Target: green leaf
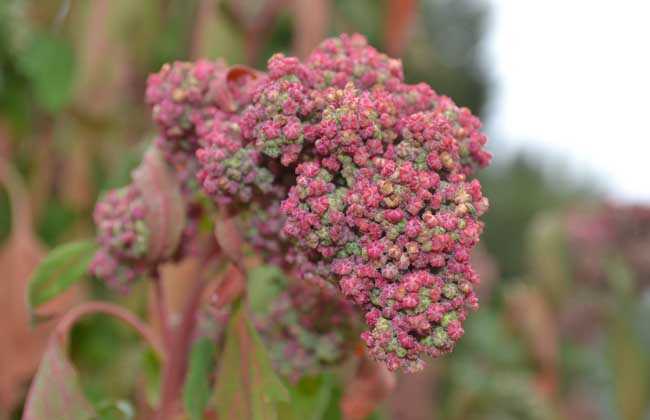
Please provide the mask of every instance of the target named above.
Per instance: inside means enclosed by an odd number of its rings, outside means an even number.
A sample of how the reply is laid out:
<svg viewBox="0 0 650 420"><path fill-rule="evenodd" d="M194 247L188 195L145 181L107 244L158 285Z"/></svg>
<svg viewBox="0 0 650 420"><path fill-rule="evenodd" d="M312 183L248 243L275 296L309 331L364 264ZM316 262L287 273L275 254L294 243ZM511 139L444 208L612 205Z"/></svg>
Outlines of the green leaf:
<svg viewBox="0 0 650 420"><path fill-rule="evenodd" d="M248 298L249 307L253 314L264 314L268 312L271 306L272 300L285 289L288 282L285 274L277 266L261 264L247 271L248 277L247 300Z"/></svg>
<svg viewBox="0 0 650 420"><path fill-rule="evenodd" d="M84 276L95 251L95 245L93 241L85 240L70 243L60 246L50 252L34 271L30 280L28 292L28 304L30 313L34 314L34 310L63 292Z"/></svg>
<svg viewBox="0 0 650 420"><path fill-rule="evenodd" d="M143 368L146 385L146 394L148 402L152 406L156 406L159 404L160 396L161 368L161 362L156 353L153 350L149 349L145 351L143 358Z"/></svg>
<svg viewBox="0 0 650 420"><path fill-rule="evenodd" d="M214 341L208 338L200 338L193 344L189 361L189 367L186 381L184 385L183 394L183 400L186 412L194 420L200 420L204 418L204 412L211 395L210 378L214 367L216 348Z"/></svg>
<svg viewBox="0 0 650 420"><path fill-rule="evenodd" d="M304 377L296 384L289 387L291 403L280 403L279 408L280 418L288 420L322 420L332 398L333 384L331 378L325 375L310 377Z"/></svg>
<svg viewBox="0 0 650 420"><path fill-rule="evenodd" d="M21 51L18 61L18 67L31 83L35 97L46 110L53 112L58 111L70 101L73 92L75 64L74 51L69 42L63 38L44 32L34 34L31 41L25 50Z"/></svg>
<svg viewBox="0 0 650 420"><path fill-rule="evenodd" d="M247 419L258 420L275 420L279 418L278 411L278 402L289 402L289 394L283 383L272 370L270 359L259 337L248 321L246 314L239 309L231 318L226 336L225 348L221 358L216 387L216 399L220 419L225 420Z"/></svg>
<svg viewBox="0 0 650 420"><path fill-rule="evenodd" d="M53 336L45 353L32 384L26 404L22 420L78 419L93 419L96 415L95 410L85 397L81 388L77 372L66 356L58 337Z"/></svg>

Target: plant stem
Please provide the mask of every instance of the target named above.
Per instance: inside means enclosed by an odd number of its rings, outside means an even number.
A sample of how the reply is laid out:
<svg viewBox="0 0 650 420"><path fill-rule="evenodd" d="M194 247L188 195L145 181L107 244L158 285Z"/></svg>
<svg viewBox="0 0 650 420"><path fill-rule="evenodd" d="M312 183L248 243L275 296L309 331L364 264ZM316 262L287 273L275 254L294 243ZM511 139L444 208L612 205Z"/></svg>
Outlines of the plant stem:
<svg viewBox="0 0 650 420"><path fill-rule="evenodd" d="M74 323L84 316L92 314L107 314L124 322L130 326L141 335L164 362L167 358L166 350L150 327L126 309L111 303L96 301L91 301L82 304L74 308L65 314L61 319L55 330L55 334L64 339L67 338L68 334Z"/></svg>
<svg viewBox="0 0 650 420"><path fill-rule="evenodd" d="M158 268L156 268L151 274L154 292L154 303L157 316L164 345L168 349L171 344L171 326L169 316L169 309L168 311L166 296Z"/></svg>
<svg viewBox="0 0 650 420"><path fill-rule="evenodd" d="M198 277L186 302L179 325L171 329L168 351L169 357L163 368L160 405L156 419L161 420L173 418L179 399L187 367L192 335L195 329L197 312L203 292L210 278L208 274L204 272Z"/></svg>

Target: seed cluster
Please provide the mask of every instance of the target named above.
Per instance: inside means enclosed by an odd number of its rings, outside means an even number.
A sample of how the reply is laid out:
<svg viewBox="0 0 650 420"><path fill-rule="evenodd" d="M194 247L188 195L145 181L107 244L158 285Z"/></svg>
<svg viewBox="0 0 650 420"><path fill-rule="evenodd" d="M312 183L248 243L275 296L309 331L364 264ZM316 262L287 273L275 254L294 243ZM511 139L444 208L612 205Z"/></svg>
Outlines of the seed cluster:
<svg viewBox="0 0 650 420"><path fill-rule="evenodd" d="M294 249L287 254L300 276L309 280L318 279L339 285L344 295L364 309L370 330L362 335L372 355L393 369L418 370L422 365L421 355L437 356L450 350L463 333L461 324L469 310L479 306L473 288L479 278L470 266L469 253L478 240L483 227L478 219L489 207L477 180L468 180L475 166L487 166L491 157L483 148L486 139L480 132L480 122L466 109L457 107L450 99L436 94L427 85L404 85L400 64L367 46L363 37L343 37L323 43L304 63L279 55L270 58L268 77L258 87L252 104L242 115L242 133L261 153L294 171L295 180L280 206L286 218L282 231Z"/></svg>
<svg viewBox="0 0 650 420"><path fill-rule="evenodd" d="M99 247L90 265L89 270L93 275L105 279L110 286L122 291L146 270L146 261L149 239L149 229L145 222L145 218L147 210L139 190L135 186L131 185L121 189L110 191L97 203L94 213L94 219L98 229L97 240Z"/></svg>
<svg viewBox="0 0 650 420"><path fill-rule="evenodd" d="M323 288L318 284L302 281L292 281L280 295L274 298L268 314L258 319L256 326L269 347L270 356L277 371L294 382L306 375L316 375L325 367L341 361L354 347L354 334L358 334L360 319L355 307L348 301L332 286Z"/></svg>
<svg viewBox="0 0 650 420"><path fill-rule="evenodd" d="M462 324L469 310L478 307L474 286L480 280L470 265L469 253L478 240L484 225L478 219L489 208L478 181L470 178L475 168L488 166L490 158L479 120L466 109L456 106L451 99L435 93L427 84L405 84L401 63L373 49L361 35L345 35L325 41L304 61L278 54L270 58L266 74L238 67L228 68L218 62L173 63L149 78L147 97L162 136L156 141L184 185L196 184L212 201L248 215L250 241L265 257L309 284L320 284L321 291L334 287L365 312L369 330L361 335L372 355L393 369L420 370L423 355L437 356L451 350L463 333Z"/></svg>

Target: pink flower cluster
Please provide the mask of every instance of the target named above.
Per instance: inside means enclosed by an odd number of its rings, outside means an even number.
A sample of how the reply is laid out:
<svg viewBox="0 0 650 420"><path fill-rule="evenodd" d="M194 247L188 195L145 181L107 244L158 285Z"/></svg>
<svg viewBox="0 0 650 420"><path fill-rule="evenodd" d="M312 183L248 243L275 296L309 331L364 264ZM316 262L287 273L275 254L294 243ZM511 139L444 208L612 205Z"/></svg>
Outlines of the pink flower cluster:
<svg viewBox="0 0 650 420"><path fill-rule="evenodd" d="M199 168L195 157L199 137L209 129L213 121L224 119L217 98L221 96L219 86L227 68L220 62L212 62L205 60L200 60L195 63L179 62L164 65L160 72L149 76L146 93L146 101L152 108L152 117L158 126L160 135L156 140L156 145L164 154L168 162L175 167L183 184L191 192L194 188L194 174Z"/></svg>
<svg viewBox="0 0 650 420"><path fill-rule="evenodd" d="M259 85L252 104L242 115L242 133L262 153L294 171L296 178L280 208L287 218L282 231L295 248L287 254L303 278L319 279L337 284L345 295L364 309L370 330L362 335L372 355L388 364L390 369L419 370L422 365L421 355L437 356L450 350L463 333L461 324L469 310L478 307L473 288L479 278L470 266L469 252L478 241L483 225L477 220L489 207L477 180L468 180L475 166L487 166L491 157L483 148L486 141L480 131L480 122L466 109L457 107L450 99L436 94L428 86L403 84L401 65L367 46L363 37L343 37L325 41L304 63L277 54L269 61L269 77Z"/></svg>
<svg viewBox="0 0 650 420"><path fill-rule="evenodd" d="M270 357L277 372L295 382L303 376L318 374L325 367L341 361L354 347L354 335L358 333L361 319L353 305L349 302L331 285L324 287L307 281L292 281L272 302L269 313L256 321L256 326L269 348Z"/></svg>
<svg viewBox="0 0 650 420"><path fill-rule="evenodd" d="M268 169L260 166L260 153L253 148L243 147L238 120L238 116L233 116L228 121L217 124L201 140L202 147L196 152L201 168L197 175L203 190L206 194L220 204L245 203L250 203L255 193L269 194L273 188L272 184L274 177Z"/></svg>
<svg viewBox="0 0 650 420"><path fill-rule="evenodd" d="M272 189L273 176L269 170L261 165L260 153L252 147L244 144L241 133L239 112L251 102L253 89L264 75L242 67L227 68L222 63L200 60L194 63L179 62L163 66L160 72L149 77L146 98L152 109L153 118L158 124L161 135L157 142L159 148L165 152L168 161L190 181L196 180L206 194L220 204L247 204L255 193L268 194Z"/></svg>
<svg viewBox="0 0 650 420"><path fill-rule="evenodd" d="M106 280L111 287L123 291L146 270L147 265L146 261L149 239L149 229L145 222L147 210L139 190L133 184L124 188L108 192L97 204L94 213L94 219L98 229L98 235L97 240L99 247L89 267L91 274Z"/></svg>
<svg viewBox="0 0 650 420"><path fill-rule="evenodd" d="M483 226L478 218L489 208L478 181L470 179L475 167L486 167L491 159L478 118L446 97L436 94L427 84L405 84L401 63L373 49L360 34L325 40L305 61L276 54L269 61L266 75L240 67L227 68L218 62L173 63L148 79L147 100L162 134L157 143L185 185L195 182L216 204L251 213L250 242L270 260L283 266L305 282L320 282L322 288L334 286L365 312L369 330L362 335L370 353L393 369L420 370L423 355L437 356L451 350L463 333L462 322L478 304L473 286L480 280L470 265L469 253L479 239Z"/></svg>

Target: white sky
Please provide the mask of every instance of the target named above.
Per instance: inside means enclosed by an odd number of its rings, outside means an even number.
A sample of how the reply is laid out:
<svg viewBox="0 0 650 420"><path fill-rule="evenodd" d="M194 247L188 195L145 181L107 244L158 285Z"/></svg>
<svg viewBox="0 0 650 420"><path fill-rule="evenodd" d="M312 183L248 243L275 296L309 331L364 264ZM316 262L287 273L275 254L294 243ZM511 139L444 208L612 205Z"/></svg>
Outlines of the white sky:
<svg viewBox="0 0 650 420"><path fill-rule="evenodd" d="M553 156L553 163L562 162L566 164L566 172L579 177L593 176L609 196L624 198L631 201L650 201L650 0L486 0L491 7L490 22L485 46L487 67L494 82L486 120L486 131L494 141L492 149L498 153L511 152L523 148L534 156Z"/></svg>

